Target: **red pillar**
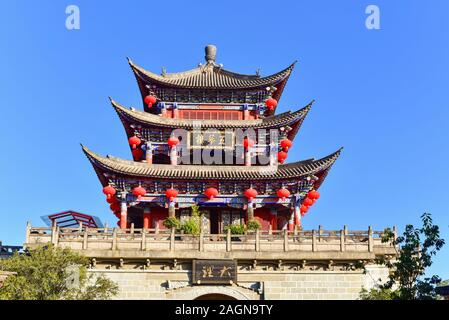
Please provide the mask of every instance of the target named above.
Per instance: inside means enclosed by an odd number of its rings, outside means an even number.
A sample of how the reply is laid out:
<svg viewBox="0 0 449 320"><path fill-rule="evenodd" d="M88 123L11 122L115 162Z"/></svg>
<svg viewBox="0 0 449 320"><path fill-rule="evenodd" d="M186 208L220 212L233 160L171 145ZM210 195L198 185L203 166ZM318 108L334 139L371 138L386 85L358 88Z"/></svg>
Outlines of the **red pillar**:
<svg viewBox="0 0 449 320"><path fill-rule="evenodd" d="M150 228L151 218L151 208L147 207L144 208L143 223L143 227L144 229L148 229Z"/></svg>
<svg viewBox="0 0 449 320"><path fill-rule="evenodd" d="M294 209L292 209L291 212L290 218L288 224L288 229L289 231L293 231L294 229Z"/></svg>
<svg viewBox="0 0 449 320"><path fill-rule="evenodd" d="M121 203L121 207L120 224L120 228L123 229L127 228L127 206L126 201L122 201Z"/></svg>

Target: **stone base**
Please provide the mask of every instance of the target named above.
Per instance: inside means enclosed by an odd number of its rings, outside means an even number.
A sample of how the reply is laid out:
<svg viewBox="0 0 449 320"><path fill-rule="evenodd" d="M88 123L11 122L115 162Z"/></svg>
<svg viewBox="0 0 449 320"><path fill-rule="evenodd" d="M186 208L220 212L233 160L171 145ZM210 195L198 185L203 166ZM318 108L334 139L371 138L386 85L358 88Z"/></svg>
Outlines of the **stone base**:
<svg viewBox="0 0 449 320"><path fill-rule="evenodd" d="M245 300L274 300L278 299L293 300L316 300L346 299L351 300L358 299L362 287L369 289L375 285L380 278L383 282L388 277L388 269L375 265L366 265L366 274L361 270L347 271L239 271L237 283L230 285L191 285L191 271L187 270L118 270L90 269L89 272L95 274L104 274L119 285L119 294L115 299L154 299L169 300L206 298L216 296L226 297L230 299Z"/></svg>

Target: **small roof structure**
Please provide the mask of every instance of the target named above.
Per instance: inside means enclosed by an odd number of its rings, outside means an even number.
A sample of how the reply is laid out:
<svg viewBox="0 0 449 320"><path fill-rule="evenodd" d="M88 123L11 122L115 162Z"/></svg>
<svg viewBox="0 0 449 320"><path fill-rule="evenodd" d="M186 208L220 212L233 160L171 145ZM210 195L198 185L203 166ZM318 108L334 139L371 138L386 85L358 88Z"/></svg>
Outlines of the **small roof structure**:
<svg viewBox="0 0 449 320"><path fill-rule="evenodd" d="M52 214L40 217L48 226L53 226L54 223L59 227L64 227L68 228L73 227L78 227L82 222L83 227L96 228L102 228L103 226L101 220L97 217L71 210L61 212Z"/></svg>

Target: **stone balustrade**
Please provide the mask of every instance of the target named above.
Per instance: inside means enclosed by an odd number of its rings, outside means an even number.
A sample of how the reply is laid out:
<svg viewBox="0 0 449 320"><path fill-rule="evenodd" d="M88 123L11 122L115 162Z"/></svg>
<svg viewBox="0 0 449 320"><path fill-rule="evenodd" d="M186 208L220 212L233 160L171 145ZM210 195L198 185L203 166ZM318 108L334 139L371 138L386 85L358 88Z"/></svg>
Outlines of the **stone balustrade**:
<svg viewBox="0 0 449 320"><path fill-rule="evenodd" d="M174 232L176 230L137 229L132 226L128 229L108 228L99 228L91 229L82 227L76 228L38 228L27 225L26 240L25 247L31 248L49 243L54 245L82 251L85 255L94 257L154 257L203 258L231 258L244 259L248 258L269 259L321 259L325 257L329 259L371 259L378 255L396 255L396 248L390 243L382 243L383 232L373 231L370 226L366 231L349 231L346 227L341 230L334 231L324 230L321 226L318 230L272 231L256 231L240 235L233 235L229 231L225 234L209 234L191 235Z"/></svg>

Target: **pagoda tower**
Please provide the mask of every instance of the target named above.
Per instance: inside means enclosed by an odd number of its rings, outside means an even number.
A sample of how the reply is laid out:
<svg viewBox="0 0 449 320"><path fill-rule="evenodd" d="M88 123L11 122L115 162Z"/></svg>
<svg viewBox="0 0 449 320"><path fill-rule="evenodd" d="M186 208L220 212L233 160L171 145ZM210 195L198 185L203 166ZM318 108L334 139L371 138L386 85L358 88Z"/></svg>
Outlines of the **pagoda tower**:
<svg viewBox="0 0 449 320"><path fill-rule="evenodd" d="M146 70L129 60L129 64L136 78L142 98L143 110L125 107L111 99L112 105L124 126L133 160L126 160L110 156L104 157L82 146L83 150L97 174L111 209L118 219L118 227L125 229L133 224L137 228L155 228L164 229L164 220L169 217L178 217L181 221L190 215L192 206L197 205L203 213L202 224L204 233L220 234L228 224L243 224L256 219L264 230L275 230L301 228L301 219L319 197L318 190L331 167L338 157L341 149L321 159L310 159L284 165L294 139L311 107L312 102L297 111L274 114L295 63L280 72L267 76L240 74L224 69L222 64L216 64L216 46L208 45L205 49L205 62L193 69L184 72L156 74Z"/></svg>

